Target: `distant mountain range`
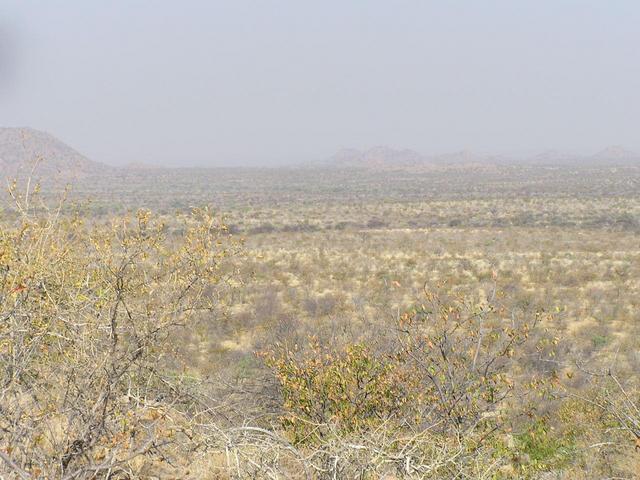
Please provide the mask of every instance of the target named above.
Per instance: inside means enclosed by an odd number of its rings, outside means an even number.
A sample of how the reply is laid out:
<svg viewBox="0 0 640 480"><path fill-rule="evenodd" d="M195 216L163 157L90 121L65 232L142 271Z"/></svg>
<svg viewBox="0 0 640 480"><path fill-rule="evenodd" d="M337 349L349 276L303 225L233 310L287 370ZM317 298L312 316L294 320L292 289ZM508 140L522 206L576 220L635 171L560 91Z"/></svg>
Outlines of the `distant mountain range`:
<svg viewBox="0 0 640 480"><path fill-rule="evenodd" d="M322 164L329 166L347 168L398 169L407 168L440 168L449 166L506 165L568 166L640 166L640 154L630 151L618 146L612 146L592 155L579 155L560 152L552 150L530 157L510 157L479 154L468 150L438 155L425 155L412 150L402 149L395 149L388 147L376 147L365 150L346 149L341 150Z"/></svg>
<svg viewBox="0 0 640 480"><path fill-rule="evenodd" d="M338 152L328 160L314 165L329 168L354 168L378 170L404 169L408 170L474 166L525 165L552 166L640 166L640 154L626 150L618 146L609 147L592 155L573 155L555 151L548 151L528 158L513 158L478 154L467 150L441 155L425 155L409 149L396 149L384 146L378 146L367 150L345 149ZM0 181L7 179L33 177L38 180L48 181L65 182L120 172L147 170L158 168L146 165L134 164L121 168L112 167L89 159L50 134L29 128L0 128Z"/></svg>
<svg viewBox="0 0 640 480"><path fill-rule="evenodd" d="M498 157L476 154L467 150L445 154L428 156L409 149L396 149L384 146L378 146L367 150L345 149L341 150L323 164L327 166L346 168L400 169L405 168L436 168L446 166L494 165L497 161Z"/></svg>
<svg viewBox="0 0 640 480"><path fill-rule="evenodd" d="M554 151L549 151L530 157L512 157L485 155L472 152L467 150L439 155L424 155L412 150L379 146L367 150L345 149L340 151L322 164L329 166L347 168L398 169L407 168L438 168L450 166L509 165L566 166L640 166L640 154L625 149L619 146L612 146L592 155L580 155L570 154Z"/></svg>

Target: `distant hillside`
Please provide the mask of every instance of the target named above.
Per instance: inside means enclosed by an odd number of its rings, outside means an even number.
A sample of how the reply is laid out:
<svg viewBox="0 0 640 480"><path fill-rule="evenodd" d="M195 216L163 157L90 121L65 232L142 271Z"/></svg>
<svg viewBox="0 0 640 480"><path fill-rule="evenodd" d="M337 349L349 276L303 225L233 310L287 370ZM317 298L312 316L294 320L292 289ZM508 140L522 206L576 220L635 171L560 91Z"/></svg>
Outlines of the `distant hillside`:
<svg viewBox="0 0 640 480"><path fill-rule="evenodd" d="M627 150L620 146L610 146L599 152L592 157L592 162L596 164L611 165L640 165L640 155L639 153Z"/></svg>
<svg viewBox="0 0 640 480"><path fill-rule="evenodd" d="M31 176L40 181L47 183L51 181L58 182L65 182L110 172L112 168L100 163L92 161L50 134L29 128L0 128L0 180L16 178L20 179Z"/></svg>
<svg viewBox="0 0 640 480"><path fill-rule="evenodd" d="M425 157L417 152L407 149L399 150L383 146L379 146L363 151L352 149L344 149L336 153L328 162L329 166L345 168L373 168L378 169L401 168L413 167L427 165L428 163Z"/></svg>
<svg viewBox="0 0 640 480"><path fill-rule="evenodd" d="M424 155L409 149L396 149L379 146L367 150L345 149L341 150L322 165L337 168L359 168L377 170L422 170L446 168L488 166L494 167L500 165L563 166L583 166L587 167L608 166L640 166L640 154L630 151L618 146L608 147L597 153L590 155L580 155L554 151L548 151L529 157L511 157L484 155L465 150L457 152L435 155Z"/></svg>
<svg viewBox="0 0 640 480"><path fill-rule="evenodd" d="M367 150L345 149L340 151L328 160L327 164L333 167L356 168L366 168L383 170L394 169L426 169L459 166L490 165L494 163L494 158L474 153L467 150L446 154L429 156L407 149L396 149L383 146L379 146Z"/></svg>

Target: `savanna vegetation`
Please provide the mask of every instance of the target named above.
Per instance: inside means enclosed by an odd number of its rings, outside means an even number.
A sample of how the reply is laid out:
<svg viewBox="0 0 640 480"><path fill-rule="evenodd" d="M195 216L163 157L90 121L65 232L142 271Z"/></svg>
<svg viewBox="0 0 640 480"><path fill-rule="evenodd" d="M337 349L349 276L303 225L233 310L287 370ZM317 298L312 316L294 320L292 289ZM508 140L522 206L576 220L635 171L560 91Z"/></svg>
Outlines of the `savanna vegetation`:
<svg viewBox="0 0 640 480"><path fill-rule="evenodd" d="M0 219L0 477L11 479L133 479L137 478L286 479L553 479L636 478L640 476L639 294L640 290L640 168L461 167L419 172L309 169L128 172L112 178L84 179L65 193L19 182L8 187Z"/></svg>

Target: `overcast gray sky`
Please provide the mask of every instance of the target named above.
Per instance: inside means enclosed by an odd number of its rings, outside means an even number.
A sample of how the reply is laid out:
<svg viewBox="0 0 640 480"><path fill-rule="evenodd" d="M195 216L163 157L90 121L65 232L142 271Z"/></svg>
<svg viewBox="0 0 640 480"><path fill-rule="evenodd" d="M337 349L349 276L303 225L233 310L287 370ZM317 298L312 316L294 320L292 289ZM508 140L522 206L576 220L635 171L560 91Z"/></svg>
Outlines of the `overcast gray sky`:
<svg viewBox="0 0 640 480"><path fill-rule="evenodd" d="M178 165L235 165L288 163L329 157L338 148L388 145L438 153L466 148L488 153L530 152L549 148L588 153L616 143L640 151L640 1L634 0L377 1L173 0L1 0L0 5L0 126L28 126L49 131L95 160L116 164L135 162Z"/></svg>

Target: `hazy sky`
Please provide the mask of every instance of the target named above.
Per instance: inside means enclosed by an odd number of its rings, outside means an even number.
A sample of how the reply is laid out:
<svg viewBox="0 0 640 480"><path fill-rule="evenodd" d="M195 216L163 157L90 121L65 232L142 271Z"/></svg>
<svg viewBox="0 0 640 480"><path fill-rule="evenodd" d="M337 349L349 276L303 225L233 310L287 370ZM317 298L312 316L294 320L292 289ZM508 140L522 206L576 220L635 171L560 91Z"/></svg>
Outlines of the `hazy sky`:
<svg viewBox="0 0 640 480"><path fill-rule="evenodd" d="M588 153L616 143L640 151L640 1L636 0L375 1L162 0L0 0L0 126L28 126L49 131L95 160L116 164L139 162L178 165L218 165L275 164L326 158L339 148L384 145L412 148L428 154L467 149L496 153L559 149Z"/></svg>

